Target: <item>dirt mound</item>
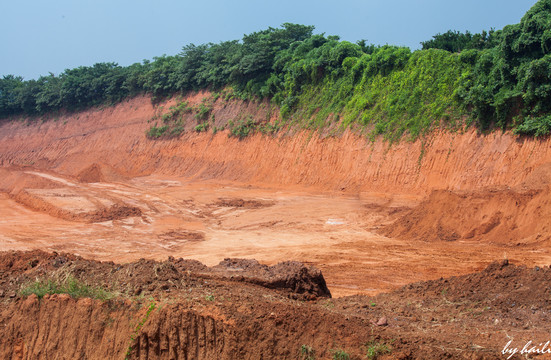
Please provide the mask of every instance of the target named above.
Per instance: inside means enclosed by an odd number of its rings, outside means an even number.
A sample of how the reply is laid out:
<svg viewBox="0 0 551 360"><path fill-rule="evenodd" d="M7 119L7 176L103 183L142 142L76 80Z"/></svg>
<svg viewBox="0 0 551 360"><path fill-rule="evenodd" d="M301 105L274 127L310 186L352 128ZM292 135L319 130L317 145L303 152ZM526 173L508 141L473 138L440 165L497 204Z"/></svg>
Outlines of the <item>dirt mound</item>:
<svg viewBox="0 0 551 360"><path fill-rule="evenodd" d="M72 254L66 254L60 255L56 253L50 253L39 250L32 250L34 251L19 252L21 251L0 252L0 270L2 273L17 274L21 274L35 268L40 265L46 266L49 271L57 266L65 264L67 261L79 259L79 257Z"/></svg>
<svg viewBox="0 0 551 360"><path fill-rule="evenodd" d="M254 209L266 207L274 205L274 202L270 201L251 200L247 200L239 198L229 198L227 199L220 199L213 204L214 206L221 207L232 207L239 208Z"/></svg>
<svg viewBox="0 0 551 360"><path fill-rule="evenodd" d="M63 219L71 221L99 222L122 219L134 216L141 216L142 212L140 208L120 203L111 203L107 205L96 202L93 196L91 200L86 194L62 191L66 189L58 189L53 193L45 193L42 191L34 189L27 189L20 192L13 197L17 202L33 210L45 213ZM76 207L72 204L64 204L57 201L60 197L69 198L73 198L72 203L76 203L78 207Z"/></svg>
<svg viewBox="0 0 551 360"><path fill-rule="evenodd" d="M61 186L54 181L37 175L29 171L30 172L16 168L0 168L0 191L7 193L13 196L25 189L35 189L33 188L50 189L58 188Z"/></svg>
<svg viewBox="0 0 551 360"><path fill-rule="evenodd" d="M531 311L548 309L551 305L551 290L548 285L551 281L551 268L547 266L530 268L510 264L508 260L491 263L484 271L467 275L412 284L406 286L397 292L406 297L410 294L421 295L428 297L440 297L444 295L450 301L455 302L468 301L477 302L484 306L489 306L503 312L515 311L518 309Z"/></svg>
<svg viewBox="0 0 551 360"><path fill-rule="evenodd" d="M173 240L198 241L205 241L205 234L201 232L193 231L182 231L178 230L178 231L173 230L171 231L165 232L159 235L160 238L166 240Z"/></svg>
<svg viewBox="0 0 551 360"><path fill-rule="evenodd" d="M104 182L105 180L101 167L97 164L95 163L80 172L76 176L78 180L79 181L83 183L91 183Z"/></svg>
<svg viewBox="0 0 551 360"><path fill-rule="evenodd" d="M407 239L420 239L430 241L478 240L483 239L491 242L514 245L521 243L534 243L538 242L547 243L551 238L551 225L549 221L551 214L551 189L547 187L542 190L500 189L485 189L477 191L454 192L445 190L433 191L428 198L412 210L407 212L394 223L385 227L380 232L386 236Z"/></svg>
<svg viewBox="0 0 551 360"><path fill-rule="evenodd" d="M272 266L261 265L255 260L227 259L211 269L196 260L170 258L166 261L161 262L143 259L129 264L116 264L112 262L99 262L68 254L48 253L36 250L32 252L13 252L1 253L0 260L0 280L2 275L12 276L17 272L19 286L26 281L47 275L55 278L71 275L88 283L101 285L113 290L131 294L153 293L158 290L168 291L182 288L190 277L249 283L291 294L293 298L310 299L331 296L321 272L314 267L297 262L285 262ZM11 287L8 291L14 291L16 287Z"/></svg>
<svg viewBox="0 0 551 360"><path fill-rule="evenodd" d="M142 212L140 208L132 206L117 204L115 204L109 207L103 208L89 214L84 215L82 218L90 222L99 222L111 220L123 219L129 217L138 217L142 215Z"/></svg>
<svg viewBox="0 0 551 360"><path fill-rule="evenodd" d="M530 341L539 349L548 339L548 325L551 319L548 309L551 304L548 285L551 278L551 267L530 267L511 265L507 260L492 263L483 271L467 275L411 284L392 292L380 294L374 297L356 296L335 299L333 310L353 316L364 316L371 319L372 324L384 328L380 337L394 339L392 345L396 351L388 358L427 359L433 358L490 359L504 358L502 351L510 341L510 348L517 348L518 352ZM523 358L519 353L510 358L515 359ZM426 336L433 338L428 342Z"/></svg>
<svg viewBox="0 0 551 360"><path fill-rule="evenodd" d="M128 177L124 176L117 170L111 166L101 163L93 163L86 167L76 174L76 178L79 182L84 183L116 182L121 182L128 181Z"/></svg>
<svg viewBox="0 0 551 360"><path fill-rule="evenodd" d="M13 199L20 204L35 211L43 212L56 217L72 221L98 222L121 219L133 216L141 216L142 212L140 208L126 204L123 200L111 195L107 196L90 187L80 187L70 178L63 177L57 174L35 171L31 169L13 168L0 168L0 191L6 193ZM80 180L84 182L90 182L98 180L103 176L98 165L91 166Z"/></svg>
<svg viewBox="0 0 551 360"><path fill-rule="evenodd" d="M260 264L255 260L243 259L228 259L223 260L219 265L213 267L213 270L221 271L232 276L238 276L243 277L244 281L260 285L268 288L277 289L288 289L297 294L306 294L312 297L331 297L331 295L321 271L312 266L307 266L301 262L291 261L287 261L279 263L273 266L268 266Z"/></svg>

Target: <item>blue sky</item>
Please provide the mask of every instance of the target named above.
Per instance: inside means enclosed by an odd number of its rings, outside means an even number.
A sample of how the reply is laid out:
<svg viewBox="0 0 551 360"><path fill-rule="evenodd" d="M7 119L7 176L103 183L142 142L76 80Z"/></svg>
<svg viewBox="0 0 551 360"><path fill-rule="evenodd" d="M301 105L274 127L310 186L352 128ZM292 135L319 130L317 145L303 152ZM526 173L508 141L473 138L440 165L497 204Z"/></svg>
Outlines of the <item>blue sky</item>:
<svg viewBox="0 0 551 360"><path fill-rule="evenodd" d="M476 32L492 28L501 29L504 25L518 23L527 10L535 4L537 0L364 0L318 1L283 0L264 2L257 0L212 1L138 0L0 0L0 42L2 49L0 60L0 75L13 74L29 79L52 72L57 75L65 69L102 62L116 62L124 66L157 56L177 54L184 45L239 39L245 34L290 22L316 26L315 32L339 36L344 40L355 41L361 39L377 44L404 45L416 50L419 43L449 29Z"/></svg>

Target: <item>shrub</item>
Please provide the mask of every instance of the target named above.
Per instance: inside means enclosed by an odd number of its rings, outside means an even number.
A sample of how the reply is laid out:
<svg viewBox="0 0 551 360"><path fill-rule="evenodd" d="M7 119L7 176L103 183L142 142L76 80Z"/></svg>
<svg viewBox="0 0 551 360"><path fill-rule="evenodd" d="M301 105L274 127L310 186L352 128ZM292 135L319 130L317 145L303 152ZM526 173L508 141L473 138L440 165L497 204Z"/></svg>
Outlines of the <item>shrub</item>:
<svg viewBox="0 0 551 360"><path fill-rule="evenodd" d="M387 354L391 352L391 348L388 344L379 342L378 342L374 340L369 342L366 345L367 349L367 353L366 355L369 360L376 360L380 355Z"/></svg>
<svg viewBox="0 0 551 360"><path fill-rule="evenodd" d="M148 138L155 139L159 138L165 134L169 128L168 125L166 125L158 127L155 125L154 124L146 133L146 135Z"/></svg>
<svg viewBox="0 0 551 360"><path fill-rule="evenodd" d="M331 350L333 354L333 360L349 360L350 358L349 354L343 350L341 349L333 349L335 350Z"/></svg>
<svg viewBox="0 0 551 360"><path fill-rule="evenodd" d="M207 123L203 123L196 126L195 126L194 130L197 132L206 132L208 130L209 126L209 124Z"/></svg>
<svg viewBox="0 0 551 360"><path fill-rule="evenodd" d="M66 280L61 282L50 279L37 280L22 286L20 292L22 296L27 296L34 294L41 298L48 294L67 294L74 298L80 298L85 297L103 300L107 300L113 298L115 295L102 288L90 286L69 275Z"/></svg>
<svg viewBox="0 0 551 360"><path fill-rule="evenodd" d="M197 113L195 114L195 118L198 120L204 120L208 119L209 115L212 110L212 105L202 102L202 103L198 105L197 110L196 108Z"/></svg>
<svg viewBox="0 0 551 360"><path fill-rule="evenodd" d="M277 133L280 129L282 124L278 123L271 123L267 122L269 123L264 123L257 126L258 131L264 135L273 135Z"/></svg>
<svg viewBox="0 0 551 360"><path fill-rule="evenodd" d="M311 346L303 344L300 348L299 351L299 356L301 360L315 360L315 351Z"/></svg>
<svg viewBox="0 0 551 360"><path fill-rule="evenodd" d="M229 137L237 137L241 140L248 136L250 133L254 132L256 126L255 122L250 115L247 119L243 119L236 121L238 122L231 121L228 123L229 131L230 129Z"/></svg>

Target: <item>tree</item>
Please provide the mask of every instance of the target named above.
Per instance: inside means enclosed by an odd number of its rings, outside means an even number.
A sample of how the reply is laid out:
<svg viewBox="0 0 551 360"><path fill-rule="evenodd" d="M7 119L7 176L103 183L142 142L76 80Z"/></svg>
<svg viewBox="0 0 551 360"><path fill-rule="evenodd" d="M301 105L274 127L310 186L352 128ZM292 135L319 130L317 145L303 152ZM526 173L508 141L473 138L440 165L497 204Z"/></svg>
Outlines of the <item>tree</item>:
<svg viewBox="0 0 551 360"><path fill-rule="evenodd" d="M19 112L22 110L18 101L16 93L18 88L22 86L23 82L23 78L19 76L11 75L5 75L0 80L0 116L6 116L11 115Z"/></svg>

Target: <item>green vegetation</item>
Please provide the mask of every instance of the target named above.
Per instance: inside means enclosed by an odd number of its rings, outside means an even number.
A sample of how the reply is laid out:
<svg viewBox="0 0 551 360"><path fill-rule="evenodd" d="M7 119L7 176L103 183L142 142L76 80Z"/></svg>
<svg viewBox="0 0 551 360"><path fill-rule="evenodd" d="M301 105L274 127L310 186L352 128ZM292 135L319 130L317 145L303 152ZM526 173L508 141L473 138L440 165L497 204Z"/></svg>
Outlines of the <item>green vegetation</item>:
<svg viewBox="0 0 551 360"><path fill-rule="evenodd" d="M194 130L197 132L206 132L208 129L209 128L209 124L207 123L202 123L194 127Z"/></svg>
<svg viewBox="0 0 551 360"><path fill-rule="evenodd" d="M459 52L470 49L476 49L480 50L492 48L498 45L500 32L492 29L488 32L482 30L482 33L472 34L468 31L464 33L450 30L445 33L436 35L430 40L421 43L423 51L431 48L442 49L451 52Z"/></svg>
<svg viewBox="0 0 551 360"><path fill-rule="evenodd" d="M534 135L543 135L549 133L551 102L551 0L540 0L526 14L521 20L520 24L508 25L500 32L498 45L492 48L483 50L469 50L461 55L473 65L470 73L466 74L460 88L458 88L458 95L462 103L472 110L473 117L483 130L496 126L503 128L512 127L518 133Z"/></svg>
<svg viewBox="0 0 551 360"><path fill-rule="evenodd" d="M211 111L212 111L212 106L213 105L202 102L197 108L197 112L194 117L198 120L207 120Z"/></svg>
<svg viewBox="0 0 551 360"><path fill-rule="evenodd" d="M333 349L335 350L331 350L333 354L332 359L335 360L349 360L350 358L349 354L343 350L341 349Z"/></svg>
<svg viewBox="0 0 551 360"><path fill-rule="evenodd" d="M164 125L160 126L156 123L146 131L146 136L151 139L178 137L185 132L186 115L194 114L193 118L200 123L192 128L197 132L205 132L209 129L210 125L208 121L210 114L210 119L214 125L214 116L211 112L213 108L213 104L220 95L214 94L209 98L203 98L201 103L196 106L189 106L188 101L183 101L171 106L167 112L161 115L163 108L159 106L157 114L151 121L161 119Z"/></svg>
<svg viewBox="0 0 551 360"><path fill-rule="evenodd" d="M156 303L152 302L151 302L145 315L138 323L133 333L130 338L130 344L127 350L126 354L125 359L129 359L131 355L133 348L133 344L140 331L143 326L147 321L152 312L156 309Z"/></svg>
<svg viewBox="0 0 551 360"><path fill-rule="evenodd" d="M162 119L164 123L168 123L172 121L177 121L182 120L182 119L184 115L185 114L193 112L193 108L189 106L187 101L183 101L177 105L171 106L168 113L162 115Z"/></svg>
<svg viewBox="0 0 551 360"><path fill-rule="evenodd" d="M299 356L300 360L315 360L315 351L311 346L303 344L300 348L299 351Z"/></svg>
<svg viewBox="0 0 551 360"><path fill-rule="evenodd" d="M99 287L90 286L78 280L71 276L63 281L59 281L48 279L37 280L23 286L20 291L20 295L27 296L33 294L37 295L41 300L46 294L67 294L74 298L90 298L104 300L108 300L114 297L115 295Z"/></svg>
<svg viewBox="0 0 551 360"><path fill-rule="evenodd" d="M177 136L183 132L183 115L192 112L199 123L195 131L205 131L214 101L236 99L248 100L266 98L279 107L282 122L275 129L263 129L272 134L282 126L312 129L331 127L332 131L350 128L372 137L381 136L393 142L402 138L416 139L436 127L454 128L465 125L464 119L481 129L512 129L515 133L537 136L548 135L551 130L551 0L539 0L522 18L519 24L475 34L450 30L422 43L422 50L411 52L409 48L393 46L377 46L362 40L354 44L334 36L313 33L315 27L286 23L279 28L270 28L244 36L241 40L184 46L180 55L162 56L126 67L111 63L100 63L92 66L66 70L58 76L52 74L28 81L13 75L4 76L0 81L0 117L15 115L39 115L61 110L71 111L104 104L108 105L139 94L149 94L154 101L195 90L208 89L213 90L213 97L192 109L184 102L172 108L161 118L163 126L156 125L147 132L150 138ZM262 131L260 125L246 119L236 119L230 127L231 135L241 138L255 131Z"/></svg>
<svg viewBox="0 0 551 360"><path fill-rule="evenodd" d="M369 129L372 136L383 135L388 139L399 139L405 132L409 132L411 138L415 138L440 122L453 126L460 117L459 108L454 93L465 66L461 62L458 55L435 49L410 53L409 49L385 46L375 50L371 55L364 54L359 57L347 57L343 63L343 67L335 73L326 76L316 84L306 84L283 100L282 114L288 112L288 106L292 106L295 111L295 117L307 119L301 123L310 128L320 128L328 125L328 122L340 122L342 127L354 126ZM288 76L288 88L294 88Z"/></svg>
<svg viewBox="0 0 551 360"><path fill-rule="evenodd" d="M369 360L375 360L381 355L387 354L391 353L392 349L388 344L382 342L378 342L374 340L369 342L366 345L367 349L367 353L366 355Z"/></svg>
<svg viewBox="0 0 551 360"><path fill-rule="evenodd" d="M256 130L257 124L250 115L245 119L240 119L235 121L231 120L228 123L228 127L230 131L229 136L232 137L238 137L239 139L243 139Z"/></svg>
<svg viewBox="0 0 551 360"><path fill-rule="evenodd" d="M155 139L159 138L166 134L168 130L168 125L161 126L153 125L146 133L147 138Z"/></svg>

